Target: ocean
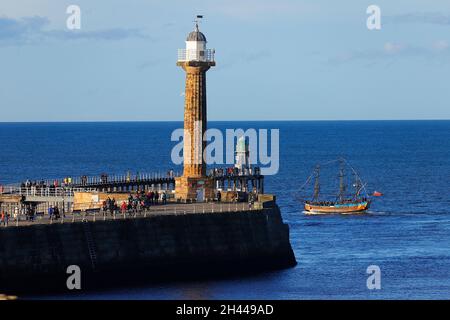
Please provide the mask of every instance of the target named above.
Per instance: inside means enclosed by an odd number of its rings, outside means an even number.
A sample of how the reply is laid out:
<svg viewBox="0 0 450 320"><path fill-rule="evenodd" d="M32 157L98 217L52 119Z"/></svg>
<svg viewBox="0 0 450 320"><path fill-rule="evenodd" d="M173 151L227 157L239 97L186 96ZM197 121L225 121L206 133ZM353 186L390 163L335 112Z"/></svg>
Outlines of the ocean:
<svg viewBox="0 0 450 320"><path fill-rule="evenodd" d="M276 194L285 222L289 224L291 241L298 263L294 268L251 276L203 281L187 281L97 292L68 294L55 298L116 299L450 299L450 121L294 121L274 122L208 122L209 128L226 129L280 129L280 149L279 172L264 179L266 192ZM169 169L180 170L179 166L172 165L170 154L175 143L170 140L172 130L183 127L181 122L104 122L98 123L0 123L0 184L6 185L29 179L34 180L86 175L115 174L154 172L166 173ZM297 199L299 189L311 173L316 163L329 161L343 156L359 173L369 192L380 191L385 196L374 199L369 212L364 215L338 216L307 216L302 213L302 206ZM381 273L381 290L368 290L366 283L368 276L366 270L369 265L379 266Z"/></svg>

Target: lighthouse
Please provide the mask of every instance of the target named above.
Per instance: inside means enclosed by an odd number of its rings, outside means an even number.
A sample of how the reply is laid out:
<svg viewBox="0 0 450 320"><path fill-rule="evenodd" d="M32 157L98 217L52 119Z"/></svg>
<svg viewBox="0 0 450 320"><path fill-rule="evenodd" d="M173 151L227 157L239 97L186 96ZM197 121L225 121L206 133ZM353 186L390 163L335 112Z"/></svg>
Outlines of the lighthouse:
<svg viewBox="0 0 450 320"><path fill-rule="evenodd" d="M184 126L184 145L183 152L184 162L183 175L175 180L175 197L182 201L202 201L206 199L210 199L214 197L214 191L213 182L206 175L206 165L203 155L203 151L206 146L206 141L204 141L204 134L207 128L206 72L215 65L214 55L215 49L207 49L207 41L205 36L199 29L199 20L203 16L197 16L194 30L187 35L185 49L178 49L178 55L177 66L181 67L184 71L186 76L185 83Z"/></svg>

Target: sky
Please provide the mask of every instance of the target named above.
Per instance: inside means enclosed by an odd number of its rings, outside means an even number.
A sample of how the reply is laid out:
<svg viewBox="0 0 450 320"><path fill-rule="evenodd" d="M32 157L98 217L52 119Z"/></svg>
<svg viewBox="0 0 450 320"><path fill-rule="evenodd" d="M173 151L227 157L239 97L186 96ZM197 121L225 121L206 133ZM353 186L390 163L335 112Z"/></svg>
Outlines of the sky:
<svg viewBox="0 0 450 320"><path fill-rule="evenodd" d="M0 122L51 121L182 121L184 104L184 73L176 64L177 48L184 48L186 35L193 29L193 20L198 13L205 16L199 27L208 39L208 48L215 48L217 66L207 72L208 120L321 120L450 119L450 0L344 0L340 1L308 0L127 0L1 0L0 8ZM65 24L69 16L65 11L70 4L81 7L81 30L68 30ZM381 30L368 30L366 9L371 5L378 5L381 10Z"/></svg>

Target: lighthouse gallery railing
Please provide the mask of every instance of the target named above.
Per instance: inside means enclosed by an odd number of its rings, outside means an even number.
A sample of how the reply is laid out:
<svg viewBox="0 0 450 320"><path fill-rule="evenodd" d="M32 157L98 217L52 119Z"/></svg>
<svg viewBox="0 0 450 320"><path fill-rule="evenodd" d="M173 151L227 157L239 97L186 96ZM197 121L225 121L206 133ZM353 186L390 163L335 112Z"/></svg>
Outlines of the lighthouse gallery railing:
<svg viewBox="0 0 450 320"><path fill-rule="evenodd" d="M178 61L197 61L212 62L216 61L214 60L215 50L213 49L200 50L184 49L178 49Z"/></svg>

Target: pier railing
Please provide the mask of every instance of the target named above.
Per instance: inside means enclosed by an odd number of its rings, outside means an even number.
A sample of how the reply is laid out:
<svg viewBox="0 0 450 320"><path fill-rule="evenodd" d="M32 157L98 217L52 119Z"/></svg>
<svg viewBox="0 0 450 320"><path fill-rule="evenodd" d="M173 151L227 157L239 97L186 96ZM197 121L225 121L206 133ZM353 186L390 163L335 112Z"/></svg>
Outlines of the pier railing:
<svg viewBox="0 0 450 320"><path fill-rule="evenodd" d="M29 226L43 224L90 222L125 219L139 219L162 215L176 215L201 214L210 214L227 212L231 212L253 211L257 212L263 210L262 208L245 202L237 203L220 203L212 202L214 203L180 204L157 205L143 210L115 210L111 211L95 210L90 210L82 212L61 213L59 219L53 216L43 215L35 215L32 217L28 217L22 214L17 215L16 217L12 216L0 222L0 230L4 227L8 227Z"/></svg>
<svg viewBox="0 0 450 320"><path fill-rule="evenodd" d="M35 180L34 182L28 181L21 184L0 185L0 193L4 193L12 188L25 187L35 187L39 188L54 187L72 187L96 185L103 184L126 183L136 183L144 181L155 181L165 179L173 179L181 175L179 172L170 171L164 174L159 172L155 173L142 173L118 175L110 175L104 174L97 176L90 176L68 177L61 179L49 179Z"/></svg>
<svg viewBox="0 0 450 320"><path fill-rule="evenodd" d="M145 173L133 175L128 174L122 175L106 175L106 174L99 176L86 176L78 177L71 179L70 183L66 183L63 181L61 181L62 184L74 186L106 185L109 184L134 183L151 182L155 182L161 180L169 179L173 179L181 174L175 172L163 174L158 172L159 173Z"/></svg>
<svg viewBox="0 0 450 320"><path fill-rule="evenodd" d="M107 190L105 191L113 191L115 187L124 192L128 191L127 186L135 187L138 186L147 186L162 184L166 184L166 190L168 185L174 186L175 178L181 174L171 170L165 174L159 173L149 173L117 175L110 175L104 174L97 176L68 177L63 179L45 180L36 181L32 182L28 181L21 184L8 185L4 186L0 185L0 195L4 194L26 196L55 197L70 197L75 192ZM226 180L233 179L244 179L250 181L262 181L263 177L260 173L260 169L256 167L252 170L248 171L239 170L232 168L216 168L209 171L207 176L221 183Z"/></svg>
<svg viewBox="0 0 450 320"><path fill-rule="evenodd" d="M94 188L81 188L59 187L44 187L46 188L38 187L16 187L10 186L8 187L3 187L0 194L6 194L11 195L39 197L73 197L75 192L90 192L98 190Z"/></svg>
<svg viewBox="0 0 450 320"><path fill-rule="evenodd" d="M116 185L147 185L163 183L174 183L175 177L180 176L178 172L171 171L165 174L159 173L144 173L132 175L131 174L119 175L108 175L104 174L99 176L92 176L70 177L62 179L30 181L25 182L21 184L0 185L0 195L7 194L11 195L38 196L73 196L73 192L91 191L95 191L105 187L113 187Z"/></svg>

